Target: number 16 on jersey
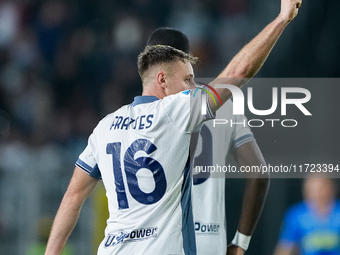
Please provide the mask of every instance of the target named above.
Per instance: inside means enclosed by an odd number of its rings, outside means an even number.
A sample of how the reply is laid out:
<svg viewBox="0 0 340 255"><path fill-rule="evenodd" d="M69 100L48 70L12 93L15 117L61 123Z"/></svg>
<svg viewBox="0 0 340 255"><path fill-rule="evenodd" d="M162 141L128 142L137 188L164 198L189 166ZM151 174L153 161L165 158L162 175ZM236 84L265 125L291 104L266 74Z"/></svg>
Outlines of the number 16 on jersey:
<svg viewBox="0 0 340 255"><path fill-rule="evenodd" d="M119 142L107 144L106 150L107 154L112 155L113 167L113 171L115 182L119 209L129 209L129 204L127 198L123 175L125 173L128 189L132 197L141 204L149 205L157 202L164 196L167 186L167 184L164 170L161 164L156 160L150 157L139 157L134 159L135 154L139 151L143 151L149 154L155 151L157 147L147 139L136 139L125 152L124 156L123 165L120 159L121 147L121 143ZM137 172L141 169L146 169L151 171L155 183L155 187L153 191L149 193L146 193L141 190L138 184Z"/></svg>

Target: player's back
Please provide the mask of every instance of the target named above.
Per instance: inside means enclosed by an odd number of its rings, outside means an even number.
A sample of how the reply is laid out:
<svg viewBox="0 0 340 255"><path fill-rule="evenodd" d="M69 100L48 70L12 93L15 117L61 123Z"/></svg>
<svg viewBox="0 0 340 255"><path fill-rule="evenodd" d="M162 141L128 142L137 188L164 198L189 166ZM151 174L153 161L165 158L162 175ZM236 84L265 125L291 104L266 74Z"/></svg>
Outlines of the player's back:
<svg viewBox="0 0 340 255"><path fill-rule="evenodd" d="M102 164L98 169L105 169L109 171L102 171L102 176L108 195L110 210L110 214L104 247L117 246L118 250L124 246L130 245L129 250L140 253L143 245L149 250L157 251L149 246L167 243L177 246L181 239L181 227L180 222L182 211L180 207L181 191L183 183L183 172L188 154L188 150L184 146L191 137L187 134L182 134L172 124L163 112L160 103L155 108L154 103L126 106L108 117L103 126L103 142L110 141L106 146L106 151L98 154L110 154L110 157L103 155L103 160L99 160ZM166 238L162 241L150 242L146 239L158 238L159 239ZM145 245L128 244L132 241L145 242ZM117 238L120 234L124 244L118 245ZM104 166L113 164L113 171ZM174 247L170 247L169 254L173 253ZM172 227L167 230L167 225ZM180 246L177 253L181 252ZM131 128L126 128L129 124ZM162 249L166 249L165 245Z"/></svg>
<svg viewBox="0 0 340 255"><path fill-rule="evenodd" d="M77 164L83 167L91 161L92 168L98 168L106 189L109 205L110 215L105 233L105 238L99 248L98 254L195 254L195 242L193 222L190 212L190 180L187 176L187 162L189 151L190 133L197 123L202 122L205 117L198 114L192 122L194 115L190 114L190 95L186 93L181 93L159 100L155 97L137 97L134 102L105 117L98 125L90 137L88 146L80 156Z"/></svg>

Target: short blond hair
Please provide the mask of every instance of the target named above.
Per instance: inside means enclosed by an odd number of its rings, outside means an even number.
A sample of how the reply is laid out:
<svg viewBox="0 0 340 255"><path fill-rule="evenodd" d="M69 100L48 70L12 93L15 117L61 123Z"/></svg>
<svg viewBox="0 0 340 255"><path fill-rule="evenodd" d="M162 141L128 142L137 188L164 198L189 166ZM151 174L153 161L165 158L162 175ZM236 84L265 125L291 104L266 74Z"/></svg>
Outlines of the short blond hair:
<svg viewBox="0 0 340 255"><path fill-rule="evenodd" d="M185 60L189 61L191 64L195 64L198 58L186 53L182 51L167 45L155 45L153 46L147 46L138 56L138 63L137 61L139 75L142 79L146 71L152 66L179 61L185 62Z"/></svg>

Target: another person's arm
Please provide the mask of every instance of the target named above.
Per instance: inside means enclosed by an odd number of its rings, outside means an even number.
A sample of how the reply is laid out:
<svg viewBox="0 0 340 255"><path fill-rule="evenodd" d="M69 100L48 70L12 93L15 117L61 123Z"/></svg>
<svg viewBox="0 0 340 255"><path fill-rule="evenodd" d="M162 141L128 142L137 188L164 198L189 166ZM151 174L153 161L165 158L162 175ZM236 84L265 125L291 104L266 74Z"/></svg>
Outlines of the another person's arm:
<svg viewBox="0 0 340 255"><path fill-rule="evenodd" d="M245 192L243 198L242 210L238 228L238 231L244 235L251 236L255 228L262 211L265 201L269 186L269 174L262 175L262 173L259 174L262 176L255 175L248 176L246 184ZM242 145L238 148L236 150L234 157L239 166L262 166L267 165L260 150L255 140L252 140ZM227 254L229 255L244 254L244 250L237 246L229 246Z"/></svg>
<svg viewBox="0 0 340 255"><path fill-rule="evenodd" d="M216 84L230 84L239 87L243 86L246 82L256 74L263 64L285 28L296 16L302 1L300 0L281 0L281 11L277 18L268 25L252 40L245 46L240 51L220 74L211 84L213 86ZM215 88L223 103L227 101L232 96L231 92L227 89ZM220 107L219 103L215 106L213 99L209 96L209 103L212 111L216 111Z"/></svg>
<svg viewBox="0 0 340 255"><path fill-rule="evenodd" d="M251 235L255 228L263 207L265 201L269 186L270 181L268 172L265 174L259 173L255 175L249 175L247 180L242 209L242 213L238 230L246 235ZM266 163L258 146L255 140L254 140L240 146L236 151L235 158L239 166L265 166Z"/></svg>
<svg viewBox="0 0 340 255"><path fill-rule="evenodd" d="M92 177L76 166L74 172L67 190L64 196L55 218L51 231L46 250L44 255L60 255L65 245L68 238L75 226L78 220L82 205L86 199L94 189L99 181Z"/></svg>

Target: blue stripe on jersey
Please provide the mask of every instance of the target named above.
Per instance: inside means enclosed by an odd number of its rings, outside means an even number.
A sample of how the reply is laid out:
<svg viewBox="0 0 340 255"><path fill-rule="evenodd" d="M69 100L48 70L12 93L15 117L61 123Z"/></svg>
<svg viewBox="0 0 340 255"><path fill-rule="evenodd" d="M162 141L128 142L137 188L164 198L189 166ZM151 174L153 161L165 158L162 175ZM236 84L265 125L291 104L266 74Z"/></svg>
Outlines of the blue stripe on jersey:
<svg viewBox="0 0 340 255"><path fill-rule="evenodd" d="M192 209L191 194L192 180L190 174L189 175L190 164L188 163L185 168L184 173L184 178L181 197L182 217L182 228L183 246L185 255L196 255L196 244L194 226L193 214Z"/></svg>
<svg viewBox="0 0 340 255"><path fill-rule="evenodd" d="M76 163L76 165L82 169L86 172L92 177L96 178L97 179L101 179L101 174L97 164L93 167L93 168L88 165L80 159L78 159Z"/></svg>
<svg viewBox="0 0 340 255"><path fill-rule="evenodd" d="M139 104L150 103L160 99L156 98L158 97L152 96L137 96L133 99L135 100L130 104L133 106L135 106Z"/></svg>
<svg viewBox="0 0 340 255"><path fill-rule="evenodd" d="M241 146L242 145L250 141L254 140L253 134L249 134L245 135L235 140L234 141L233 146L233 150L235 150Z"/></svg>

